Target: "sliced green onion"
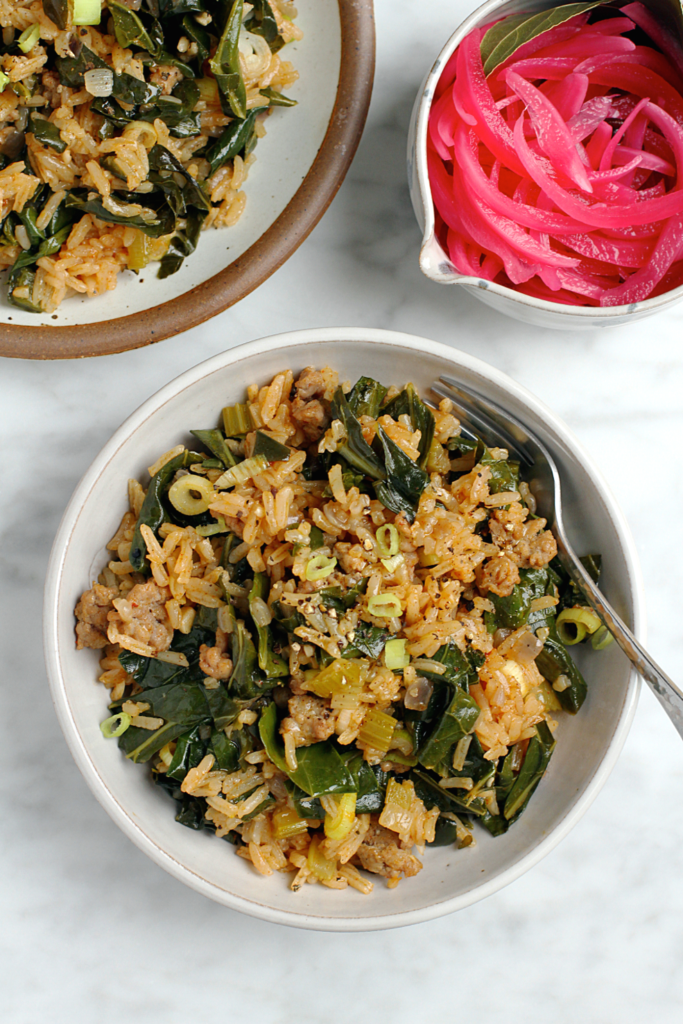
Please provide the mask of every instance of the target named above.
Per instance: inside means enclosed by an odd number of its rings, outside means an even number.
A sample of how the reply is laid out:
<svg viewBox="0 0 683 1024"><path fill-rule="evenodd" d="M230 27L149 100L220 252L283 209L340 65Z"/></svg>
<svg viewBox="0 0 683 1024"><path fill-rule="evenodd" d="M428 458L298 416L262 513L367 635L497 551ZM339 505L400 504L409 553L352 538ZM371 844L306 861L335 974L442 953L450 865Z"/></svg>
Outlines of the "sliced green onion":
<svg viewBox="0 0 683 1024"><path fill-rule="evenodd" d="M172 505L183 515L197 515L208 511L209 503L215 495L214 488L207 478L191 474L186 474L173 483L168 492L168 498Z"/></svg>
<svg viewBox="0 0 683 1024"><path fill-rule="evenodd" d="M26 54L36 45L40 37L40 24L34 23L22 32L18 40L18 45L22 52Z"/></svg>
<svg viewBox="0 0 683 1024"><path fill-rule="evenodd" d="M267 459L262 455L257 455L241 462L227 470L213 485L218 489L223 489L243 483L267 469L269 464Z"/></svg>
<svg viewBox="0 0 683 1024"><path fill-rule="evenodd" d="M592 635L591 644L594 650L603 650L613 642L614 638L605 625L601 625L599 629Z"/></svg>
<svg viewBox="0 0 683 1024"><path fill-rule="evenodd" d="M224 431L227 437L240 436L246 434L254 428L248 406L245 404L238 404L223 408L222 415L224 427Z"/></svg>
<svg viewBox="0 0 683 1024"><path fill-rule="evenodd" d="M393 639L386 642L384 653L386 667L392 670L404 669L410 662L410 657L406 651L406 645L407 641L404 639Z"/></svg>
<svg viewBox="0 0 683 1024"><path fill-rule="evenodd" d="M307 563L305 573L305 578L310 581L316 581L327 577L332 573L337 563L337 559L323 554L319 554L311 557Z"/></svg>
<svg viewBox="0 0 683 1024"><path fill-rule="evenodd" d="M601 625L601 621L597 614L587 607L564 608L556 620L557 632L563 644L569 646L579 643L585 639L586 635L595 633Z"/></svg>
<svg viewBox="0 0 683 1024"><path fill-rule="evenodd" d="M384 558L380 559L382 565L386 568L388 572L393 573L404 561L404 555L399 553L390 558Z"/></svg>
<svg viewBox="0 0 683 1024"><path fill-rule="evenodd" d="M389 750L391 745L396 723L392 716L373 708L367 715L358 734L358 739L364 746L369 747L383 754Z"/></svg>
<svg viewBox="0 0 683 1024"><path fill-rule="evenodd" d="M101 18L101 0L74 0L73 5L73 25L99 25Z"/></svg>
<svg viewBox="0 0 683 1024"><path fill-rule="evenodd" d="M371 615L382 618L392 618L402 615L402 606L398 596L391 594L385 593L370 597L368 601L368 609Z"/></svg>
<svg viewBox="0 0 683 1024"><path fill-rule="evenodd" d="M357 793L345 793L333 798L336 805L335 815L326 814L324 825L325 836L332 841L338 841L344 839L352 829L355 819L355 813Z"/></svg>
<svg viewBox="0 0 683 1024"><path fill-rule="evenodd" d="M228 532L229 527L226 525L225 520L222 516L218 516L215 523L197 527L195 528L197 533L201 536L208 537Z"/></svg>
<svg viewBox="0 0 683 1024"><path fill-rule="evenodd" d="M398 554L400 545L398 530L393 524L385 524L378 529L376 535L377 546L380 554L383 558L389 558Z"/></svg>
<svg viewBox="0 0 683 1024"><path fill-rule="evenodd" d="M0 92L3 92L9 84L11 79L7 76L4 72L0 71Z"/></svg>
<svg viewBox="0 0 683 1024"><path fill-rule="evenodd" d="M120 736L127 730L131 723L132 719L128 713L122 711L111 716L100 724L101 731L105 738L116 738Z"/></svg>

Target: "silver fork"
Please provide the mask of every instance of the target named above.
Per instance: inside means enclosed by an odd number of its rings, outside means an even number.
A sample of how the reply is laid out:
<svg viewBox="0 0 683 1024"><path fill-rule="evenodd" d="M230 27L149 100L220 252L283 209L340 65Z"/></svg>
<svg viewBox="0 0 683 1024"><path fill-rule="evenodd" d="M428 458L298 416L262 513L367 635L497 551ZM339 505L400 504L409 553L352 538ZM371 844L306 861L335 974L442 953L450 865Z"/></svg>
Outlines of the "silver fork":
<svg viewBox="0 0 683 1024"><path fill-rule="evenodd" d="M650 686L672 721L679 734L683 738L683 692L658 665L639 642L598 588L584 568L569 542L563 525L560 477L555 462L544 444L516 418L493 402L449 377L443 376L431 386L435 393L453 402L464 426L490 446L504 447L518 460L523 468L531 491L536 500L538 513L545 518L557 542L558 555L565 569L626 655Z"/></svg>

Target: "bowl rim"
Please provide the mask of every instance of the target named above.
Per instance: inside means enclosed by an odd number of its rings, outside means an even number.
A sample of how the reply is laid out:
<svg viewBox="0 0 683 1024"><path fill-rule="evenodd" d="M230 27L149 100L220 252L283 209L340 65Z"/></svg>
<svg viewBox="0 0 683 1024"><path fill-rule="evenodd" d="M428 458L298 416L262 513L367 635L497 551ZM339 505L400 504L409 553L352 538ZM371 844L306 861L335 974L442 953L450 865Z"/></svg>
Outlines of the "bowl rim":
<svg viewBox="0 0 683 1024"><path fill-rule="evenodd" d="M58 617L59 593L71 539L91 489L120 448L151 416L186 390L217 371L255 356L293 346L313 346L325 341L368 342L427 353L452 364L455 369L465 368L509 392L548 425L567 449L579 458L589 475L618 536L627 569L633 612L632 630L643 643L645 639L643 585L635 546L625 519L598 468L563 422L539 399L501 371L454 347L412 335L388 330L341 327L287 332L247 342L214 356L189 369L158 390L125 420L98 454L78 484L66 508L53 543L46 576L43 612L43 641L48 678L55 711L74 759L95 797L128 838L163 869L198 892L234 910L274 923L324 931L370 931L426 922L464 908L501 889L535 865L565 837L594 801L615 765L632 724L640 689L640 679L634 669L630 671L621 714L606 753L576 804L565 815L561 822L517 863L460 896L451 897L419 909L363 918L337 918L277 910L263 903L218 889L156 844L129 815L106 786L71 715L65 681L60 670Z"/></svg>
<svg viewBox="0 0 683 1024"><path fill-rule="evenodd" d="M463 38L483 21L504 6L514 6L520 10L538 10L555 6L552 0L488 0L470 13L449 38L435 59L417 94L413 150L409 158L414 160L420 201L422 206L423 236L420 253L420 269L429 279L441 284L457 284L466 288L485 290L530 309L571 318L624 322L624 318L637 314L652 313L683 298L683 284L655 297L632 303L609 307L577 306L542 299L519 292L514 289L474 276L459 274L439 242L435 230L435 212L427 164L427 143L429 115L438 83L445 65ZM431 269L435 251L441 256L437 268ZM567 323L568 327L581 325Z"/></svg>
<svg viewBox="0 0 683 1024"><path fill-rule="evenodd" d="M113 354L149 345L190 329L215 316L247 296L276 271L304 241L324 214L345 178L362 136L372 93L375 64L375 32L373 0L338 0L341 34L341 62L335 102L323 141L303 181L283 211L250 248L221 271L189 291L156 306L107 321L67 326L30 326L0 322L0 356L27 359L64 359Z"/></svg>

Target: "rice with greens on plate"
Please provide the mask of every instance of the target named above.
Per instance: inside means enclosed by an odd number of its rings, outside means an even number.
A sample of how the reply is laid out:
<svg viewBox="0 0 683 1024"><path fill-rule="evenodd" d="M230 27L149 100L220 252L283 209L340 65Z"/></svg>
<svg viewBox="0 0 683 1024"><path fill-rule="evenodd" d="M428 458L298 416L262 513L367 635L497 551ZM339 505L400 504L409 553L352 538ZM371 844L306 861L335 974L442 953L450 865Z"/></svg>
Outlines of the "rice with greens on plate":
<svg viewBox="0 0 683 1024"><path fill-rule="evenodd" d="M235 225L246 205L244 186L257 140L265 135L264 121L272 107L295 105L284 93L299 76L280 51L285 44L302 37L291 0L38 0L0 0L0 269L9 268L8 296L11 303L29 312L53 312L67 295L98 295L115 288L120 271L137 271L158 260L160 278L175 273L196 247L202 228Z"/></svg>
<svg viewBox="0 0 683 1024"><path fill-rule="evenodd" d="M369 892L373 885L361 870L383 875L391 887L422 869L419 857L427 844L474 845L474 822L500 836L520 816L549 763L559 713L579 711L587 686L565 647L592 635L593 647L605 645L604 629L559 568L554 537L534 512L534 498L504 449L490 448L461 430L448 399L431 409L411 386L386 388L370 378L340 385L335 370L307 368L295 378L291 369L279 373L265 387L249 386L246 404L224 408L220 428L192 430L192 449L179 443L150 467L147 492L137 480L129 481L129 508L107 548L112 559L76 607L77 646L103 649L100 680L110 691L110 716L101 726L130 760L149 763L153 779L177 801L177 822L228 839L260 873L290 872L294 891L306 881ZM592 556L585 562L595 577L600 563Z"/></svg>

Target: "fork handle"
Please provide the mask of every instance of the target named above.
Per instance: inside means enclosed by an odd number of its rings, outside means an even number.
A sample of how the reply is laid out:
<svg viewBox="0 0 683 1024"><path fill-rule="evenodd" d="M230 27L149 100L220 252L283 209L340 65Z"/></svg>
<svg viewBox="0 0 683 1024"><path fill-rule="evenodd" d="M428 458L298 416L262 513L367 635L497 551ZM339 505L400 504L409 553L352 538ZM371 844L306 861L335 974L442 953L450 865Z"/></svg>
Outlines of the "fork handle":
<svg viewBox="0 0 683 1024"><path fill-rule="evenodd" d="M660 667L642 646L593 581L582 565L563 533L556 525L553 530L558 546L558 553L562 564L626 655L649 685L672 721L679 734L683 739L683 692Z"/></svg>

